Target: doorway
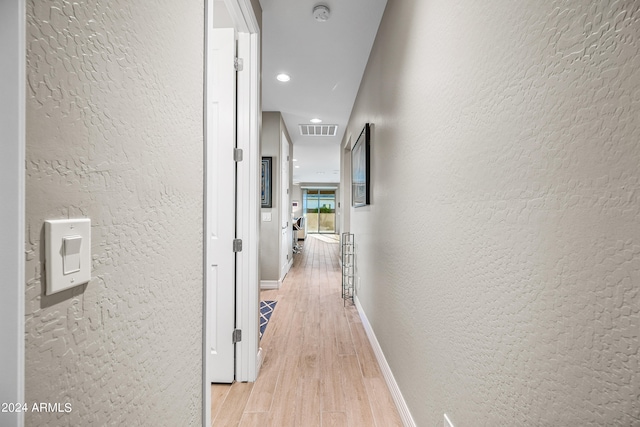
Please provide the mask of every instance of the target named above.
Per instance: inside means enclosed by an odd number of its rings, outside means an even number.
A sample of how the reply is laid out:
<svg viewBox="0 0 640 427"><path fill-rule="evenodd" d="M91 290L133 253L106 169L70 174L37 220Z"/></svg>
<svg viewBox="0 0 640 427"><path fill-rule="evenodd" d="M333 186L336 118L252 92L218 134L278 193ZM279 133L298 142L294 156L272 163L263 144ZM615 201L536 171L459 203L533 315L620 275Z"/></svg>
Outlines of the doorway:
<svg viewBox="0 0 640 427"><path fill-rule="evenodd" d="M203 425L211 425L211 382L251 382L256 380L260 366L259 331L259 278L257 246L259 225L259 163L260 95L259 91L260 61L260 31L251 0L206 0L205 46L205 210L205 217L203 353Z"/></svg>
<svg viewBox="0 0 640 427"><path fill-rule="evenodd" d="M293 246L292 241L292 233L291 212L289 180L290 155L290 143L286 134L282 131L281 138L280 156L281 196L281 218L280 271L280 280L284 280L285 276L289 270L293 262L292 255Z"/></svg>
<svg viewBox="0 0 640 427"><path fill-rule="evenodd" d="M312 234L336 234L336 191L333 189L303 189L303 211L305 216L306 232Z"/></svg>

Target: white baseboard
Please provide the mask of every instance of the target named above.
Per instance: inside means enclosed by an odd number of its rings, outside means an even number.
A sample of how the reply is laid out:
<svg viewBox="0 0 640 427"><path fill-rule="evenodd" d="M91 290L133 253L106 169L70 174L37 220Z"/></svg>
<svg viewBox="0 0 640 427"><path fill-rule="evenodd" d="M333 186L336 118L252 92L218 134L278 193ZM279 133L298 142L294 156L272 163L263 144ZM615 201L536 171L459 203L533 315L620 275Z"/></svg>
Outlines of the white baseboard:
<svg viewBox="0 0 640 427"><path fill-rule="evenodd" d="M361 319L365 330L383 375L399 413L401 419L405 427L416 427L416 423L413 419L411 414L392 372L373 330L359 301L356 295L354 299L355 304Z"/></svg>
<svg viewBox="0 0 640 427"><path fill-rule="evenodd" d="M286 268L286 272L282 278L281 281L284 281L284 279L292 267L293 265L293 255L289 261L288 266Z"/></svg>
<svg viewBox="0 0 640 427"><path fill-rule="evenodd" d="M256 360L256 378L260 377L259 376L259 374L263 361L263 349L260 347L259 346Z"/></svg>
<svg viewBox="0 0 640 427"><path fill-rule="evenodd" d="M288 273L293 265L293 257L292 257L287 265L284 269L284 271L281 278L280 278L279 282L280 286L284 281Z"/></svg>
<svg viewBox="0 0 640 427"><path fill-rule="evenodd" d="M275 280L261 280L260 283L260 289L263 290L276 290L280 289L281 281Z"/></svg>

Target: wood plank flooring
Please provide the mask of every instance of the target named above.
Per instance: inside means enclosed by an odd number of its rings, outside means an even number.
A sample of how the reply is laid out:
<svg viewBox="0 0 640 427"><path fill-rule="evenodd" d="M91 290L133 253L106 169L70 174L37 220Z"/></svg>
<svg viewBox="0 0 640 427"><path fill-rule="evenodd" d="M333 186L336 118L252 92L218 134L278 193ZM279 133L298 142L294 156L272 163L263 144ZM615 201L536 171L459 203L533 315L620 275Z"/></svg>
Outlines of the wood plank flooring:
<svg viewBox="0 0 640 427"><path fill-rule="evenodd" d="M294 426L315 427L384 427L403 426L354 306L343 307L338 242L324 236L318 238L307 236L302 253L294 255L294 263L280 290L262 291L261 299L278 301L260 345L263 350L263 365L256 383L235 383L231 385L212 384L212 426L221 427L237 426L284 427Z"/></svg>

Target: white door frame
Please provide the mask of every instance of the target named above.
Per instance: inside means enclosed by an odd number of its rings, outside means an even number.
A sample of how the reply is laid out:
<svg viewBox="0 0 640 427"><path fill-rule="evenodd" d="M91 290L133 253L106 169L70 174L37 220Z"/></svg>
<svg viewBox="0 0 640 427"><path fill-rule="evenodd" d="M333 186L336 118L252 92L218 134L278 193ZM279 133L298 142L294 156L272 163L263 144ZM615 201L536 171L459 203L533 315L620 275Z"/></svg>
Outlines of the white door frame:
<svg viewBox="0 0 640 427"><path fill-rule="evenodd" d="M280 254L279 258L280 262L280 282L283 281L293 262L293 250L292 235L293 231L291 222L291 186L290 169L290 143L285 132L281 131L280 144L280 171L281 183L280 187L281 200L280 219L281 231Z"/></svg>
<svg viewBox="0 0 640 427"><path fill-rule="evenodd" d="M250 0L225 0L236 5L228 10L242 13L242 19L236 18L238 34L238 55L243 61L243 71L238 73L237 91L238 148L243 149L243 161L238 163L237 176L238 199L237 208L238 223L237 228L238 237L243 240L243 250L237 255L236 324L242 331L243 339L236 348L236 381L251 382L256 380L259 369L259 257L260 169L261 162L260 145L261 106L260 93L260 30Z"/></svg>
<svg viewBox="0 0 640 427"><path fill-rule="evenodd" d="M238 31L238 56L244 60L243 69L238 75L237 124L237 147L243 150L243 161L238 163L236 188L237 194L237 237L243 240L243 250L236 255L236 328L242 329L242 339L236 346L236 381L250 382L255 381L258 375L260 358L258 345L259 329L259 266L258 262L260 193L259 180L260 150L259 139L261 122L260 105L260 29L250 0L223 0ZM203 426L211 426L211 386L208 382L210 368L207 363L208 340L207 321L211 313L207 311L205 297L203 323ZM209 43L209 25L213 20L213 0L205 0L205 41ZM205 68L208 60L205 46Z"/></svg>
<svg viewBox="0 0 640 427"><path fill-rule="evenodd" d="M0 269L4 283L0 288L0 340L3 344L0 353L0 402L25 402L25 261L25 172L26 88L26 7L25 0L0 1L0 62L0 192L3 202L0 206L0 220L2 225L0 229ZM0 413L0 424L24 427L24 413Z"/></svg>

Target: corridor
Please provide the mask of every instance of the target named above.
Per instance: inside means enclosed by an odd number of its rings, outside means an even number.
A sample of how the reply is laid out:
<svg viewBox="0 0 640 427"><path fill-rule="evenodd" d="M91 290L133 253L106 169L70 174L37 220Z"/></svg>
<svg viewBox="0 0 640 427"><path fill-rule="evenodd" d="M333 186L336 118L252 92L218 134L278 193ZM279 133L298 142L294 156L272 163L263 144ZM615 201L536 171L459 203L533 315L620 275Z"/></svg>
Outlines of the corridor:
<svg viewBox="0 0 640 427"><path fill-rule="evenodd" d="M305 240L303 252L295 256L293 266L279 290L262 291L260 300L277 300L277 304L260 344L263 350L264 360L258 379L255 383L235 383L231 385L212 385L212 426L271 426L276 427L305 426L394 427L402 424L378 365L355 306L342 307L338 239L311 235Z"/></svg>

